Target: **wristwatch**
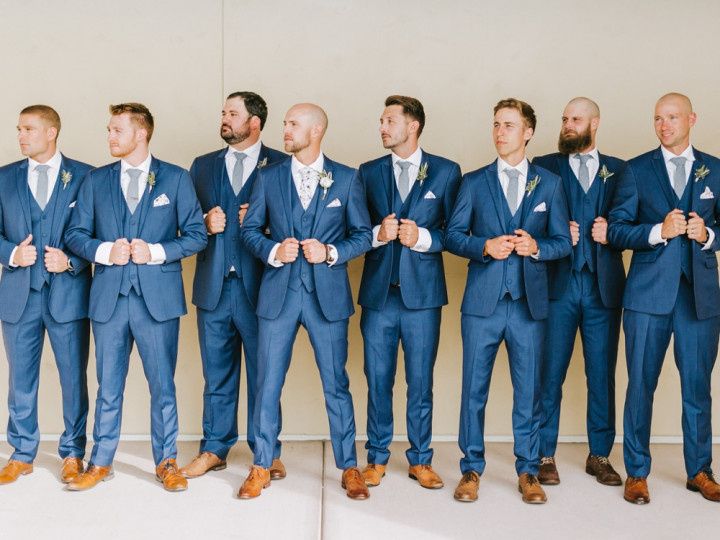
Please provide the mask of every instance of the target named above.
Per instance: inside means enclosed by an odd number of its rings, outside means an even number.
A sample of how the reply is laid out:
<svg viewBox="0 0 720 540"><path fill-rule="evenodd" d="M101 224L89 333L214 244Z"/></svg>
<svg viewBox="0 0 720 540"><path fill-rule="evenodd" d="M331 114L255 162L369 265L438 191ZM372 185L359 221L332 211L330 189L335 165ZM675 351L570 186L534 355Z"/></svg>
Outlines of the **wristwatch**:
<svg viewBox="0 0 720 540"><path fill-rule="evenodd" d="M326 244L325 247L326 253L326 257L325 262L329 264L331 264L335 263L336 259L332 256L332 251L329 244Z"/></svg>

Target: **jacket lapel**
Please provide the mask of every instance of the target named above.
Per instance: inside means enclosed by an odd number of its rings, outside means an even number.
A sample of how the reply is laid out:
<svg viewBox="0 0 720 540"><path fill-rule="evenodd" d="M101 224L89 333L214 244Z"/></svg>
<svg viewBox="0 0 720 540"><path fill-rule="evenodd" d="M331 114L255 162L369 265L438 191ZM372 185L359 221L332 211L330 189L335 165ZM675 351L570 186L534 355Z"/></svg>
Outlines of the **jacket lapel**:
<svg viewBox="0 0 720 540"><path fill-rule="evenodd" d="M30 191L27 180L28 176L28 160L26 159L18 166L16 173L16 185L21 208L27 227L27 231L32 231L30 212L30 203L29 199L30 195Z"/></svg>
<svg viewBox="0 0 720 540"><path fill-rule="evenodd" d="M140 233L143 229L144 223L148 213L148 209L151 205L151 199L159 194L164 193L161 191L162 187L162 178L160 174L160 169L158 161L152 156L149 171L149 176L154 174L156 183L153 187L146 183L144 193L139 208L135 210L140 212L138 219L138 230Z"/></svg>
<svg viewBox="0 0 720 540"><path fill-rule="evenodd" d="M503 229L505 221L504 218L503 204L505 204L504 199L504 195L499 181L497 167L497 161L495 161L488 166L485 173L489 189L491 193L493 204L497 213L498 221Z"/></svg>
<svg viewBox="0 0 720 540"><path fill-rule="evenodd" d="M570 199L572 192L572 182L578 182L577 178L572 169L569 163L570 156L563 154L558 155L560 175L567 199ZM569 204L570 216L571 220L575 220L573 204Z"/></svg>
<svg viewBox="0 0 720 540"><path fill-rule="evenodd" d="M229 149L219 151L213 164L213 174L212 178L213 184L212 188L213 190L213 202L212 207L218 206L222 206L222 192L223 194L222 183L224 178L225 162L225 157Z"/></svg>
<svg viewBox="0 0 720 540"><path fill-rule="evenodd" d="M122 236L123 226L123 209L122 205L126 204L122 191L121 182L121 166L118 160L110 169L109 175L110 177L108 183L110 187L111 198L113 210L115 217L117 229L117 237Z"/></svg>
<svg viewBox="0 0 720 540"><path fill-rule="evenodd" d="M332 198L333 188L336 180L334 162L324 156L324 170L333 176L333 183L327 190L325 197L323 197L324 190L319 183L317 187L318 195L317 206L312 231L312 237L315 237L317 229L327 204L333 200Z"/></svg>
<svg viewBox="0 0 720 540"><path fill-rule="evenodd" d="M65 214L68 210L68 204L67 199L70 191L69 187L72 181L79 181L75 174L75 170L68 166L64 156L62 156L62 160L55 187L57 193L54 206L52 226L52 235L50 241L50 246L58 246L60 242ZM62 178L64 172L71 174L70 181L66 184L63 183Z"/></svg>
<svg viewBox="0 0 720 540"><path fill-rule="evenodd" d="M659 183L661 189L671 209L675 208L677 205L676 196L671 186L662 152L658 147L653 154L652 163L657 183Z"/></svg>
<svg viewBox="0 0 720 540"><path fill-rule="evenodd" d="M688 182L691 182L691 210L697 212L697 204L700 200L700 196L704 191L708 175L701 179L695 180L696 172L705 165L702 154L693 147L693 153L695 160L691 169L691 173Z"/></svg>
<svg viewBox="0 0 720 540"><path fill-rule="evenodd" d="M292 222L292 190L295 189L293 180L291 167L292 159L288 159L284 161L279 169L279 176L280 176L278 185L280 190L283 207L285 211L286 219L287 232L286 236L292 236L293 227Z"/></svg>
<svg viewBox="0 0 720 540"><path fill-rule="evenodd" d="M388 215L393 212L394 204L394 193L395 179L392 164L392 158L389 154L381 164L381 171L382 185L385 192L388 205L387 210L384 215Z"/></svg>
<svg viewBox="0 0 720 540"><path fill-rule="evenodd" d="M407 205L408 210L407 215L409 216L422 194L426 193L434 171L428 162L428 155L423 151L421 151L420 169L424 164L428 163L427 170L428 176L422 182L417 180L413 183L413 187L408 195L409 200Z"/></svg>
<svg viewBox="0 0 720 540"><path fill-rule="evenodd" d="M534 205L538 190L543 186L541 186L543 179L539 175L537 169L534 165L529 164L526 182L526 189L523 194L521 211L522 213L520 222L523 226ZM528 186L536 177L537 176L539 180L531 192L527 193ZM545 204L549 204L549 202Z"/></svg>

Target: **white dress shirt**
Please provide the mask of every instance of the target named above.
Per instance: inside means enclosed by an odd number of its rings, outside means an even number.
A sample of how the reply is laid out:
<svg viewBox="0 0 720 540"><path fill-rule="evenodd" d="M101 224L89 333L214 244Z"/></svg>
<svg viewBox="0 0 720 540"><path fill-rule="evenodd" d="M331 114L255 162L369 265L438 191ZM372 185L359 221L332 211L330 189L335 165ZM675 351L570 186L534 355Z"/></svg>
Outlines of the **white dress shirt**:
<svg viewBox="0 0 720 540"><path fill-rule="evenodd" d="M145 192L152 157L149 153L147 157L143 162L137 166L133 166L121 159L121 170L120 179L123 196L126 198L129 184L131 180L130 175L127 173L128 169L138 169L142 171L137 180L139 184L138 192L140 197L136 211L139 211ZM102 242L98 248L95 255L95 263L111 266L114 264L110 261L110 255L114 242ZM161 244L148 244L150 250L151 260L146 264L161 264L165 262L166 258L166 254L164 249ZM127 240L132 242L132 239Z"/></svg>
<svg viewBox="0 0 720 540"><path fill-rule="evenodd" d="M690 144L682 153L677 156L668 150L664 146L660 146L671 187L674 191L673 181L676 165L670 160L676 157L682 157L686 158L685 166L685 177L689 178L688 183L694 180L690 176L695 159L692 147ZM667 245L667 240L662 238L662 222L653 226L649 236L649 243L654 246L660 244ZM708 237L707 242L703 245L702 250L710 249L715 237L714 231L708 227L707 230Z"/></svg>
<svg viewBox="0 0 720 540"><path fill-rule="evenodd" d="M246 157L243 161L243 173L242 184L243 186L256 167L259 159L259 155L261 148L261 141L259 140L254 144L241 152L229 146L225 155L225 164L228 177L232 182L234 168L237 162L237 160L234 153L239 152L245 153Z"/></svg>
<svg viewBox="0 0 720 540"><path fill-rule="evenodd" d="M591 187L599 169L599 153L596 147L589 152L587 152L581 155L589 155L591 158L587 160L586 164L589 172L589 180L588 189ZM569 164L575 176L579 179L580 160L576 156L581 154L578 153L568 155Z"/></svg>
<svg viewBox="0 0 720 540"><path fill-rule="evenodd" d="M309 166L319 174L312 176L313 185L311 189L311 198L314 197L315 193L319 184L319 175L324 169L324 155L321 151L319 155L314 162L307 166L303 164L293 155L291 159L291 175L296 189L299 195L302 183L302 177L301 170ZM275 259L277 252L281 244L277 243L272 249L268 257L267 263L272 266L277 267L283 266L285 264ZM333 262L327 264L331 266L338 260L338 254L335 246L328 244L328 245ZM301 248L298 257L303 257Z"/></svg>
<svg viewBox="0 0 720 540"><path fill-rule="evenodd" d="M406 159L401 158L392 151L391 157L395 182L399 190L399 177L402 170L398 164L399 161L405 161L410 163L408 170L409 184L408 197L412 189L417 178L422 161L422 150L418 147L414 153ZM432 238L428 230L422 227L418 227L418 239L415 245L409 249L419 252L427 252L430 248L432 244ZM373 236L372 247L376 248L387 244L387 242L382 242L378 240L378 236L381 225L376 225L373 229ZM400 218L396 216L399 222Z"/></svg>

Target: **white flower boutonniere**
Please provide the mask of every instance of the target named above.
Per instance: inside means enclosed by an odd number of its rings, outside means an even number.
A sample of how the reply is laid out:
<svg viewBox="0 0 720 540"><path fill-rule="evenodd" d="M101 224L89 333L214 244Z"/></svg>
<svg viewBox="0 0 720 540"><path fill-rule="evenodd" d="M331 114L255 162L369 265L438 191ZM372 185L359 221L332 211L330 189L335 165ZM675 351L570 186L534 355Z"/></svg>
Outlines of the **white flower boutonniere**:
<svg viewBox="0 0 720 540"><path fill-rule="evenodd" d="M61 173L61 180L63 184L63 191L71 181L73 177L72 173L66 170L62 170Z"/></svg>
<svg viewBox="0 0 720 540"><path fill-rule="evenodd" d="M605 183L606 183L608 179L614 175L614 173L608 170L606 165L604 164L598 174L603 181Z"/></svg>
<svg viewBox="0 0 720 540"><path fill-rule="evenodd" d="M322 199L324 200L327 194L328 189L331 187L334 182L332 178L332 172L328 172L324 170L319 174L319 185L323 188L323 192Z"/></svg>
<svg viewBox="0 0 720 540"><path fill-rule="evenodd" d="M425 179L427 178L428 174L428 163L426 162L422 163L419 169L417 177L417 181L421 184L419 185L422 186Z"/></svg>
<svg viewBox="0 0 720 540"><path fill-rule="evenodd" d="M261 169L267 165L268 159L266 156L264 159L257 163L257 169Z"/></svg>
<svg viewBox="0 0 720 540"><path fill-rule="evenodd" d="M156 177L155 172L151 171L150 171L148 175L147 181L148 187L148 192L151 193L156 182Z"/></svg>
<svg viewBox="0 0 720 540"><path fill-rule="evenodd" d="M695 170L695 182L697 182L701 180L707 176L710 172L710 171L703 163L703 165Z"/></svg>
<svg viewBox="0 0 720 540"><path fill-rule="evenodd" d="M536 175L531 181L527 183L525 190L527 195L530 195L535 189L540 181L540 179L539 175Z"/></svg>

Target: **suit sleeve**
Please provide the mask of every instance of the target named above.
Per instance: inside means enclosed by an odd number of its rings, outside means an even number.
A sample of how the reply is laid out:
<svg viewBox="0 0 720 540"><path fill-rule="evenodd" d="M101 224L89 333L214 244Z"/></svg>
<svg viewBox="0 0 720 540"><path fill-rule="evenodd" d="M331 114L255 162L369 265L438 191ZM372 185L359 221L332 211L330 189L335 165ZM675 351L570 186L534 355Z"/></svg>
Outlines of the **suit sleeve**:
<svg viewBox="0 0 720 540"><path fill-rule="evenodd" d="M537 243L539 251L539 256L537 260L544 261L560 259L569 255L572 250L572 244L568 225L569 219L567 202L562 184L559 178L558 178L550 204L547 229L548 235L545 237L535 239Z"/></svg>
<svg viewBox="0 0 720 540"><path fill-rule="evenodd" d="M348 195L346 213L346 236L343 240L333 243L338 253L338 261L334 264L341 264L353 259L366 252L372 248L372 235L364 185L356 171L351 181Z"/></svg>
<svg viewBox="0 0 720 540"><path fill-rule="evenodd" d="M262 171L258 171L258 176L254 183L247 213L245 216L241 229L241 239L245 245L255 257L261 260L264 265L268 265L268 260L271 253L277 242L268 238L265 234L268 220L268 213L265 195L265 177L262 173Z"/></svg>
<svg viewBox="0 0 720 540"><path fill-rule="evenodd" d="M483 255L484 247L489 237L477 237L472 235L471 231L473 220L472 189L472 181L466 177L461 182L458 194L446 229L445 244L448 251L459 256L483 263L491 261L491 257Z"/></svg>
<svg viewBox="0 0 720 540"><path fill-rule="evenodd" d="M179 236L171 241L160 243L166 254L165 264L171 263L194 254L205 248L207 244L207 235L200 205L188 171L182 170L180 177L176 200L176 208L179 232Z"/></svg>
<svg viewBox="0 0 720 540"><path fill-rule="evenodd" d="M427 229L431 237L432 241L431 245L427 252L442 252L445 248L447 227L457 196L461 180L461 174L460 167L454 164L449 174L446 186L445 194L443 202L443 222L440 228Z"/></svg>
<svg viewBox="0 0 720 540"><path fill-rule="evenodd" d="M608 241L618 249L649 250L655 247L649 242L650 232L655 224L637 223L638 216L639 196L636 178L632 166L628 163L616 187L608 218Z"/></svg>
<svg viewBox="0 0 720 540"><path fill-rule="evenodd" d="M4 224L4 212L2 203L0 200L0 263L3 267L3 271L15 271L14 267L10 266L10 259L17 245L7 239Z"/></svg>
<svg viewBox="0 0 720 540"><path fill-rule="evenodd" d="M96 252L102 241L95 237L94 208L94 194L92 178L92 172L88 172L78 193L78 197L70 219L69 224L64 236L64 242L72 253L88 261L94 261Z"/></svg>

